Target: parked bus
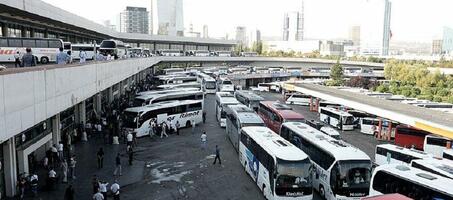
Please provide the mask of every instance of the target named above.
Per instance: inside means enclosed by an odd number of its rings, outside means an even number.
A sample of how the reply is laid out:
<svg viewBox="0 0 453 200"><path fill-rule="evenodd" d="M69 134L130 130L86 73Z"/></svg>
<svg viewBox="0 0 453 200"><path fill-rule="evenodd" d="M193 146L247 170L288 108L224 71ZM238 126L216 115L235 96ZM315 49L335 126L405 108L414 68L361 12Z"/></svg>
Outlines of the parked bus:
<svg viewBox="0 0 453 200"><path fill-rule="evenodd" d="M174 89L191 88L198 88L196 89L201 90L201 84L197 82L185 82L187 83L170 84L166 84L157 86L157 89Z"/></svg>
<svg viewBox="0 0 453 200"><path fill-rule="evenodd" d="M347 112L351 114L354 118L354 122L355 128L360 128L361 119L364 118L376 118L376 116L372 114L367 113L362 111L356 110L347 110Z"/></svg>
<svg viewBox="0 0 453 200"><path fill-rule="evenodd" d="M432 155L426 153L415 149L411 149L397 146L392 144L381 144L376 146L375 153L375 162L377 165L392 164L401 164L408 165L410 164L412 160L419 159L432 158Z"/></svg>
<svg viewBox="0 0 453 200"><path fill-rule="evenodd" d="M217 90L216 80L213 78L207 75L203 77L202 82L202 89L205 93L206 94L215 94Z"/></svg>
<svg viewBox="0 0 453 200"><path fill-rule="evenodd" d="M264 121L250 108L246 106L241 104L235 105L230 105L226 107L226 132L228 137L230 141L233 145L236 151L238 151L239 145L239 141L241 130L241 128L251 126L265 126Z"/></svg>
<svg viewBox="0 0 453 200"><path fill-rule="evenodd" d="M449 139L442 137L434 135L426 135L425 137L424 144L424 148L423 148L425 152L433 154L436 157L441 158L444 150L447 149L448 142L450 146L450 148L453 143L453 141Z"/></svg>
<svg viewBox="0 0 453 200"><path fill-rule="evenodd" d="M208 57L210 56L210 52L207 50L197 50L193 52L193 56L200 57Z"/></svg>
<svg viewBox="0 0 453 200"><path fill-rule="evenodd" d="M272 130L277 133L281 133L280 132L281 127L284 122L290 122L292 121L303 122L305 121L304 116L292 110L292 108L284 104L278 102L270 101L261 101L259 105L258 112L258 113L268 127Z"/></svg>
<svg viewBox="0 0 453 200"><path fill-rule="evenodd" d="M26 52L26 48L32 48L32 53L35 57L37 63L46 64L50 62L55 62L57 53L59 52L59 48L63 47L63 42L61 39L39 38L2 37L1 37L0 38L0 62L15 62L15 57L16 52L20 52L21 55L24 55Z"/></svg>
<svg viewBox="0 0 453 200"><path fill-rule="evenodd" d="M240 104L232 94L228 92L217 92L216 95L216 107L215 105L216 111L216 118L219 123L220 127L225 127L226 125L226 111L225 113L226 106Z"/></svg>
<svg viewBox="0 0 453 200"><path fill-rule="evenodd" d="M178 92L189 91L198 91L201 89L197 88L179 88L175 89L171 89L155 90L146 91L137 93L136 96L146 96L155 95L166 94Z"/></svg>
<svg viewBox="0 0 453 200"><path fill-rule="evenodd" d="M183 56L183 52L180 50L161 50L160 53L161 56Z"/></svg>
<svg viewBox="0 0 453 200"><path fill-rule="evenodd" d="M453 161L453 150L451 149L447 149L443 151L443 155L442 158L446 159L451 160Z"/></svg>
<svg viewBox="0 0 453 200"><path fill-rule="evenodd" d="M361 200L414 200L411 198L409 198L403 195L396 193L391 194L379 195L375 196L362 198Z"/></svg>
<svg viewBox="0 0 453 200"><path fill-rule="evenodd" d="M217 83L217 88L219 92L234 92L235 90L234 85L230 79L226 78L220 78Z"/></svg>
<svg viewBox="0 0 453 200"><path fill-rule="evenodd" d="M128 53L131 58L138 57L142 57L143 55L143 48L137 47L135 48L130 48L128 49Z"/></svg>
<svg viewBox="0 0 453 200"><path fill-rule="evenodd" d="M251 126L242 128L239 147L239 159L245 170L252 178L256 183L266 199L274 200L275 199L313 199L313 194L311 173L312 175L312 165L307 155L302 151L266 127L255 127Z"/></svg>
<svg viewBox="0 0 453 200"><path fill-rule="evenodd" d="M240 90L235 92L235 96L238 101L247 106L251 108L255 111L258 111L260 101L262 101L265 99L251 91L244 90Z"/></svg>
<svg viewBox="0 0 453 200"><path fill-rule="evenodd" d="M321 107L320 110L320 121L322 121L328 124L341 130L345 130L345 131L354 129L354 117L350 114L347 112L337 109L329 107Z"/></svg>
<svg viewBox="0 0 453 200"><path fill-rule="evenodd" d="M216 56L221 57L231 57L232 53L231 51L218 51L214 54L216 54Z"/></svg>
<svg viewBox="0 0 453 200"><path fill-rule="evenodd" d="M186 71L182 68L165 68L167 69L163 69L165 75L176 74L181 73Z"/></svg>
<svg viewBox="0 0 453 200"><path fill-rule="evenodd" d="M109 53L112 57L113 55L115 59L121 58L125 58L127 56L127 52L125 44L123 42L116 40L103 40L100 45L99 50L103 55L108 55Z"/></svg>
<svg viewBox="0 0 453 200"><path fill-rule="evenodd" d="M241 52L240 56L245 57L257 57L258 55L258 53L254 52Z"/></svg>
<svg viewBox="0 0 453 200"><path fill-rule="evenodd" d="M178 84L191 82L195 82L197 81L197 77L195 76L174 76L170 77L160 77L159 80L162 84Z"/></svg>
<svg viewBox="0 0 453 200"><path fill-rule="evenodd" d="M93 60L96 56L96 51L99 50L99 45L91 44L72 44L72 58L77 60L80 59L80 53L81 51L85 51L87 60Z"/></svg>
<svg viewBox="0 0 453 200"><path fill-rule="evenodd" d="M170 123L174 128L177 121L179 122L181 128L186 127L191 127L192 123L193 122L197 124L202 122L203 100L186 100L178 101L174 101L162 102L150 105L139 107L128 108L123 112L124 120L123 124L125 128L129 131L134 131L138 137L149 135L149 124L151 119L157 120L159 124L163 122Z"/></svg>
<svg viewBox="0 0 453 200"><path fill-rule="evenodd" d="M395 145L396 145L408 148L413 148L424 151L423 150L424 142L426 136L430 134L429 132L414 128L407 125L397 125L395 129L395 136L394 141Z"/></svg>
<svg viewBox="0 0 453 200"><path fill-rule="evenodd" d="M424 159L414 160L411 162L411 166L415 168L417 168L426 171L451 179L453 179L453 161L446 159L438 159L432 158L430 159Z"/></svg>
<svg viewBox="0 0 453 200"><path fill-rule="evenodd" d="M352 146L340 140L337 140L326 135L306 124L298 122L289 122L282 125L281 136L286 139L306 153L310 158L313 164L314 169L313 178L313 188L318 191L321 196L327 200L340 199L359 199L368 195L372 168L371 160L368 155L359 149Z"/></svg>
<svg viewBox="0 0 453 200"><path fill-rule="evenodd" d="M301 93L292 94L292 95L286 99L286 104L290 104L299 105L308 106L310 105L311 97L310 95L300 94Z"/></svg>
<svg viewBox="0 0 453 200"><path fill-rule="evenodd" d="M134 98L133 105L135 107L137 107L149 105L156 103L165 101L182 100L203 100L204 96L202 91L183 91L179 92L176 92L163 94L155 95L156 94L149 95L137 96Z"/></svg>
<svg viewBox="0 0 453 200"><path fill-rule="evenodd" d="M366 118L361 118L359 122L360 132L369 135L375 135L379 128L379 123L381 120L381 133L388 133L390 127L390 123L392 123L391 137L394 138L395 136L395 129L396 127L399 123L385 119L384 119L365 117Z"/></svg>
<svg viewBox="0 0 453 200"><path fill-rule="evenodd" d="M341 140L341 137L339 132L335 129L334 128L327 125L328 126L324 126L319 129L321 132L335 139L340 140Z"/></svg>
<svg viewBox="0 0 453 200"><path fill-rule="evenodd" d="M385 194L398 193L416 200L422 200L426 199L433 200L442 200L453 199L453 191L451 187L452 180L435 174L434 174L415 168L402 165L393 164L389 165L384 165L376 167L374 170L371 182L370 191L370 196Z"/></svg>

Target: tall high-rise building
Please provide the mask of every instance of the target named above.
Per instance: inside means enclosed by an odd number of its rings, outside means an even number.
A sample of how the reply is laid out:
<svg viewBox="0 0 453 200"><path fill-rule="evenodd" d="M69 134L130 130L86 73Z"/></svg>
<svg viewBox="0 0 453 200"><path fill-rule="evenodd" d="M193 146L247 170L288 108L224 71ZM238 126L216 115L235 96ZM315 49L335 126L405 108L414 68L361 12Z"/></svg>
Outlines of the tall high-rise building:
<svg viewBox="0 0 453 200"><path fill-rule="evenodd" d="M439 39L436 39L432 41L432 55L441 55L442 53L442 46L443 40Z"/></svg>
<svg viewBox="0 0 453 200"><path fill-rule="evenodd" d="M250 34L248 38L249 40L248 45L251 46L255 43L260 42L262 41L261 36L261 31L257 29L250 31Z"/></svg>
<svg viewBox="0 0 453 200"><path fill-rule="evenodd" d="M304 38L304 1L302 1L302 5L301 10L292 12L288 12L284 14L283 29L283 35L282 40L287 41L302 41Z"/></svg>
<svg viewBox="0 0 453 200"><path fill-rule="evenodd" d="M142 7L132 7L128 6L121 14L120 12L119 29L121 31L119 32L148 34L149 32L149 13L146 8Z"/></svg>
<svg viewBox="0 0 453 200"><path fill-rule="evenodd" d="M360 42L360 48L361 54L366 55L389 55L389 46L390 40L392 35L390 27L391 23L391 4L390 0L367 0L362 7L361 12L361 21L362 19L360 34L361 39Z"/></svg>
<svg viewBox="0 0 453 200"><path fill-rule="evenodd" d="M441 50L443 54L453 54L453 29L448 27L444 27L443 29L442 44Z"/></svg>
<svg viewBox="0 0 453 200"><path fill-rule="evenodd" d="M208 25L204 25L203 28L203 38L209 38L208 31Z"/></svg>
<svg viewBox="0 0 453 200"><path fill-rule="evenodd" d="M246 28L247 27L242 26L238 26L237 28L236 26L236 35L235 37L236 41L237 41L242 44L246 46L247 46Z"/></svg>
<svg viewBox="0 0 453 200"><path fill-rule="evenodd" d="M351 40L352 41L354 46L360 46L360 31L361 27L359 26L351 26L349 32L349 40Z"/></svg>
<svg viewBox="0 0 453 200"><path fill-rule="evenodd" d="M162 35L179 36L184 36L184 32L183 9L183 0L151 0L152 4L151 9L153 25L153 30L154 34Z"/></svg>

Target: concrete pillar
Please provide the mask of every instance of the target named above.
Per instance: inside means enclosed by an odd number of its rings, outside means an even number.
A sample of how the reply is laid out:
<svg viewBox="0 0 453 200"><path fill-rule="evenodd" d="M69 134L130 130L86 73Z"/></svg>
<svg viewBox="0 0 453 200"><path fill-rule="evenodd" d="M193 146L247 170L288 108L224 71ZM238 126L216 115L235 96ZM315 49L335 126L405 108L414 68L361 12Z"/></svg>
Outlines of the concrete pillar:
<svg viewBox="0 0 453 200"><path fill-rule="evenodd" d="M8 27L6 23L2 23L1 27L2 25L2 36L7 37L8 35Z"/></svg>
<svg viewBox="0 0 453 200"><path fill-rule="evenodd" d="M16 157L16 153L15 142L14 137L10 138L10 139L3 143L3 149L4 163L2 163L3 167L4 167L5 183L6 194L4 194L8 197L14 197L16 194L17 176Z"/></svg>
<svg viewBox="0 0 453 200"><path fill-rule="evenodd" d="M44 38L48 38L48 30L46 28L44 31Z"/></svg>
<svg viewBox="0 0 453 200"><path fill-rule="evenodd" d="M54 144L58 144L61 140L61 129L60 118L60 114L58 113L51 119L52 121L52 143Z"/></svg>
<svg viewBox="0 0 453 200"><path fill-rule="evenodd" d="M113 86L112 86L108 88L108 101L107 101L109 104L112 103L113 99L114 99L113 92Z"/></svg>
<svg viewBox="0 0 453 200"><path fill-rule="evenodd" d="M30 28L30 37L34 38L35 36L35 29L34 28Z"/></svg>
<svg viewBox="0 0 453 200"><path fill-rule="evenodd" d="M78 113L75 115L79 117L78 118L77 122L80 124L81 124L85 125L86 123L86 101L82 101L82 102L78 104L77 109L78 107Z"/></svg>
<svg viewBox="0 0 453 200"><path fill-rule="evenodd" d="M100 114L102 109L102 94L100 93L97 94L93 96L94 111L95 111L97 116L99 117Z"/></svg>
<svg viewBox="0 0 453 200"><path fill-rule="evenodd" d="M27 37L26 33L27 29L28 28L22 27L21 30L21 37Z"/></svg>

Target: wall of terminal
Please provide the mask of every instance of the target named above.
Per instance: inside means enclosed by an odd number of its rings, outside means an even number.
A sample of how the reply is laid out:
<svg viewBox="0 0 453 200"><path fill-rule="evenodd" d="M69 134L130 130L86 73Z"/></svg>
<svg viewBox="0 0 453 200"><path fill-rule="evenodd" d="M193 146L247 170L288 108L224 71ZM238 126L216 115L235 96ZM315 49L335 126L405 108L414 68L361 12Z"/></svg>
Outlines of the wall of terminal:
<svg viewBox="0 0 453 200"><path fill-rule="evenodd" d="M4 141L25 130L86 99L106 89L143 70L152 66L157 63L155 58L149 58L147 59L135 59L115 61L103 63L95 63L74 67L50 68L42 70L2 75L0 77L0 141Z"/></svg>

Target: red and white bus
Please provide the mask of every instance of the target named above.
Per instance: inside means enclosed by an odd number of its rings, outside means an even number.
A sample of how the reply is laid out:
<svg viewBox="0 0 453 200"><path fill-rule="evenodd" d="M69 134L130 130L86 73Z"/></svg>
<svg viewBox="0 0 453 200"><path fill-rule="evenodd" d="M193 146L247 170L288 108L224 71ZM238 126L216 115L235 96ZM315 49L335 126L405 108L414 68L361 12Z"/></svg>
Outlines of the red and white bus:
<svg viewBox="0 0 453 200"><path fill-rule="evenodd" d="M26 51L26 48L31 48L33 55L37 58L37 62L45 64L56 61L56 56L59 52L59 48L63 46L63 42L61 39L39 38L26 38L4 37L0 37L0 62L14 62L15 60L14 56L18 51L22 55L24 55Z"/></svg>
<svg viewBox="0 0 453 200"><path fill-rule="evenodd" d="M284 104L274 101L261 101L259 105L258 112L258 113L265 123L267 127L268 127L272 130L277 133L280 133L280 130L282 123L287 122L305 122L304 117L303 115L292 110L292 108Z"/></svg>
<svg viewBox="0 0 453 200"><path fill-rule="evenodd" d="M426 135L429 135L430 133L426 131L420 130L407 125L399 125L396 127L395 134L395 141L394 139L395 145L396 145L408 148L412 148L412 147L419 150L424 150L423 145L424 147L424 142Z"/></svg>

